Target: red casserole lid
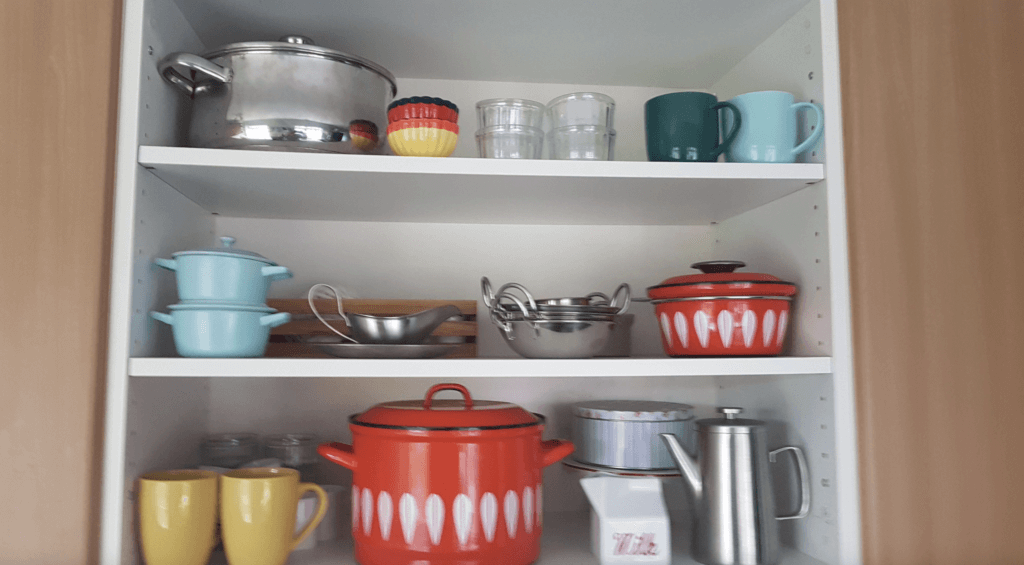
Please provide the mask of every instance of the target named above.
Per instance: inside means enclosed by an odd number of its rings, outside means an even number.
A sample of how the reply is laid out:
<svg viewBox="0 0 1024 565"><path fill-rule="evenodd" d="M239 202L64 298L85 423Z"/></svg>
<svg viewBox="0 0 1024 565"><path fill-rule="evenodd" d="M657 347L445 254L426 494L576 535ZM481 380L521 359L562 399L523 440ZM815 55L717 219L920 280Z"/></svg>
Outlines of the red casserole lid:
<svg viewBox="0 0 1024 565"><path fill-rule="evenodd" d="M543 423L542 417L531 413L512 403L484 400L473 400L465 387L458 384L445 383L432 386L427 392L424 400L412 400L385 402L374 406L363 413L352 416L350 420L353 425L389 429L406 429L439 431L503 429L533 426ZM433 399L434 394L443 390L459 391L463 396L462 400Z"/></svg>
<svg viewBox="0 0 1024 565"><path fill-rule="evenodd" d="M647 289L648 297L653 300L667 300L674 299L728 296L743 297L792 296L796 294L797 289L795 284L781 280L773 275L757 273L733 272L747 265L740 261L706 261L692 264L691 268L699 269L703 273L673 277Z"/></svg>

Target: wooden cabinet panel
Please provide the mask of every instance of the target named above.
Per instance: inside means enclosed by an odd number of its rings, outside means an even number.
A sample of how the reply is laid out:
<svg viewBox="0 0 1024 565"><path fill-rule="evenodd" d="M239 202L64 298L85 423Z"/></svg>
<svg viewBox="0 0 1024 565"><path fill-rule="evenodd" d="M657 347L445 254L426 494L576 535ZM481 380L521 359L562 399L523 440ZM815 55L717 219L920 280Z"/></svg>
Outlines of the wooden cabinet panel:
<svg viewBox="0 0 1024 565"><path fill-rule="evenodd" d="M121 9L118 0L14 0L0 3L0 24L3 125L0 145L3 203L0 207L0 264L5 265L0 285L5 322L0 330L0 446L4 467L0 484L0 561L7 563L71 564L94 561L98 534L98 509L106 319L110 199L112 195L116 88Z"/></svg>
<svg viewBox="0 0 1024 565"><path fill-rule="evenodd" d="M1024 463L1024 346L1024 136L1024 52L1019 45L1019 31L1024 24L1024 2L955 0L863 0L839 3L850 226L865 562L875 564L1024 563L1024 485L1019 476Z"/></svg>

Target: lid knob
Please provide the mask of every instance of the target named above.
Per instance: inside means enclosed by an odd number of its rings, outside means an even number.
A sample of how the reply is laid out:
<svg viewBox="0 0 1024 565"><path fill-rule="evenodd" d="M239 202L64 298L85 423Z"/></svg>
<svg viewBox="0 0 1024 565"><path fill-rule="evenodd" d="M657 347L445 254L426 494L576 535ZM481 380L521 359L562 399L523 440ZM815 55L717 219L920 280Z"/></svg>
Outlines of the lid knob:
<svg viewBox="0 0 1024 565"><path fill-rule="evenodd" d="M737 407L722 407L718 408L718 412L724 415L725 419L731 420L743 412L743 408Z"/></svg>
<svg viewBox="0 0 1024 565"><path fill-rule="evenodd" d="M236 240L235 237L225 236L220 238L219 238L222 244L225 249L231 249Z"/></svg>
<svg viewBox="0 0 1024 565"><path fill-rule="evenodd" d="M426 410L431 408L433 397L436 393L445 390L453 390L458 392L463 395L464 401L465 409L470 410L473 406L473 402L469 392L463 385L452 383L441 383L433 386L427 391L423 405L423 408Z"/></svg>
<svg viewBox="0 0 1024 565"><path fill-rule="evenodd" d="M699 269L703 273L707 274L718 273L730 273L739 268L746 267L745 263L741 261L725 260L717 260L715 261L709 261L697 262L690 265L691 268Z"/></svg>
<svg viewBox="0 0 1024 565"><path fill-rule="evenodd" d="M285 43L298 44L315 45L314 41L310 38L305 36L299 35L287 35L280 38L280 41Z"/></svg>

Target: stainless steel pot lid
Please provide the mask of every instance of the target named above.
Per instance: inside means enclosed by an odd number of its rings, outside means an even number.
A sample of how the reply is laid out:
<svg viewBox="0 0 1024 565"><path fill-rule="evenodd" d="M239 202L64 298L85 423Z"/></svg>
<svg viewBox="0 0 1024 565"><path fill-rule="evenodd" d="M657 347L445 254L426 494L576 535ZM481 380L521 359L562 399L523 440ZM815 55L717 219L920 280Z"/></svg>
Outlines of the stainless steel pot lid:
<svg viewBox="0 0 1024 565"><path fill-rule="evenodd" d="M225 45L203 54L202 58L211 59L218 57L243 53L276 53L324 58L345 64L367 69L379 75L390 83L392 88L392 96L397 95L397 83L394 75L382 66L367 59L332 49L315 45L312 39L299 35L286 35L276 42L271 41L259 42L242 42Z"/></svg>
<svg viewBox="0 0 1024 565"><path fill-rule="evenodd" d="M235 237L225 236L219 238L221 242L221 246L176 252L171 255L176 258L181 256L194 255L213 255L233 257L254 260L266 263L269 265L277 265L276 263L265 257L257 253L233 248L235 241Z"/></svg>
<svg viewBox="0 0 1024 565"><path fill-rule="evenodd" d="M575 416L585 418L601 420L636 421L669 421L688 420L693 418L693 407L686 404L658 401L637 400L596 400L573 404L573 412Z"/></svg>

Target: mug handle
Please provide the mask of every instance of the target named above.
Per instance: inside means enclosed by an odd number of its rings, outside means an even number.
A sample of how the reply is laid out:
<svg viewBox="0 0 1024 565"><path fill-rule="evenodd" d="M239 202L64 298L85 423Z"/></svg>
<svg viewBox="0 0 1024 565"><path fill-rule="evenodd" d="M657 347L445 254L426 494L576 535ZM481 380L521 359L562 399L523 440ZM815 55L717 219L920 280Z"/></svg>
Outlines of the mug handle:
<svg viewBox="0 0 1024 565"><path fill-rule="evenodd" d="M731 111L734 118L734 122L732 130L727 134L722 142L716 146L711 155L716 158L730 146L734 141L739 132L742 122L741 114L738 108L732 103L727 101L723 101L712 106L712 110L717 112L721 109L727 109Z"/></svg>
<svg viewBox="0 0 1024 565"><path fill-rule="evenodd" d="M802 143L792 150L792 155L797 155L811 149L819 140L823 132L823 122L824 118L822 109L817 104L806 102L800 102L792 105L791 110L795 113L801 110L813 110L817 118L816 126L809 137Z"/></svg>
<svg viewBox="0 0 1024 565"><path fill-rule="evenodd" d="M304 493L309 492L314 492L318 499L317 509L313 516L298 535L293 540L289 552L293 550L306 539L325 517L328 505L328 501L326 493L320 486L312 483L300 483L298 486L298 498L301 498Z"/></svg>

